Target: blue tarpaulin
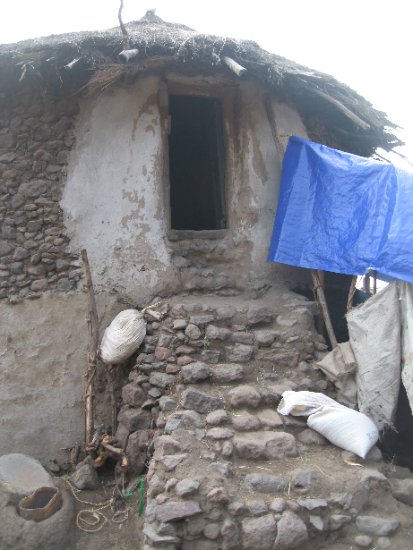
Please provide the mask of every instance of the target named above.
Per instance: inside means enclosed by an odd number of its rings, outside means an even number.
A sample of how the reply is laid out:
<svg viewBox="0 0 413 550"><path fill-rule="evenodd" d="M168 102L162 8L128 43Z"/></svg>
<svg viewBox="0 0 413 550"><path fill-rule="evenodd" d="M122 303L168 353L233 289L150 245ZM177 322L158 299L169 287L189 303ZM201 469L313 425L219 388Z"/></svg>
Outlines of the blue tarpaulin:
<svg viewBox="0 0 413 550"><path fill-rule="evenodd" d="M284 157L279 201L268 260L290 265L345 274L362 275L369 269L376 270L390 277L413 282L413 174L401 170L392 165L343 152L293 136L290 140Z"/></svg>

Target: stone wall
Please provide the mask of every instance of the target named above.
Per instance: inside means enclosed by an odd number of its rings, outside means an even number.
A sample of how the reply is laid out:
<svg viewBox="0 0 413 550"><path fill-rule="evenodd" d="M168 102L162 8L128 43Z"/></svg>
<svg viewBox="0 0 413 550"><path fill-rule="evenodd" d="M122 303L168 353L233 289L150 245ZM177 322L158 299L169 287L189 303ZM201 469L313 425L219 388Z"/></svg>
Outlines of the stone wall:
<svg viewBox="0 0 413 550"><path fill-rule="evenodd" d="M1 224L0 243L0 299L9 298L12 303L24 297L36 296L47 290L68 291L74 289L81 275L77 256L67 252L68 239L64 231L62 211L59 206L69 153L75 141L73 130L74 119L77 112L77 99L70 95L64 98L52 97L35 89L27 90L23 88L13 94L3 95L0 99L1 110L0 119L0 176L1 180L0 217Z"/></svg>

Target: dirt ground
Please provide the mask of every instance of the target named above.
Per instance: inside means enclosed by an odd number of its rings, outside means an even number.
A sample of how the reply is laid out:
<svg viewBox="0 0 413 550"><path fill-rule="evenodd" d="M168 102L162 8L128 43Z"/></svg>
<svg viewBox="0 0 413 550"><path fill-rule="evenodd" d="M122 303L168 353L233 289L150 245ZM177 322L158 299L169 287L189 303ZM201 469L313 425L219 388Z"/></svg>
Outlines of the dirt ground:
<svg viewBox="0 0 413 550"><path fill-rule="evenodd" d="M74 524L72 528L72 541L67 550L139 550L143 546L142 541L143 515L139 515L139 497L136 493L123 501L116 501L115 507L109 506L99 511L108 521L101 520L97 527L96 532L87 532ZM74 499L76 516L79 520L81 527L93 529L84 523L81 518L85 517L87 521L93 522L93 517L89 514L85 516L77 516L83 510L99 510L98 503L106 503L112 498L114 486L106 481L97 491L80 491L75 493L78 500ZM95 503L95 507L78 501L79 500ZM127 512L114 515L117 510Z"/></svg>

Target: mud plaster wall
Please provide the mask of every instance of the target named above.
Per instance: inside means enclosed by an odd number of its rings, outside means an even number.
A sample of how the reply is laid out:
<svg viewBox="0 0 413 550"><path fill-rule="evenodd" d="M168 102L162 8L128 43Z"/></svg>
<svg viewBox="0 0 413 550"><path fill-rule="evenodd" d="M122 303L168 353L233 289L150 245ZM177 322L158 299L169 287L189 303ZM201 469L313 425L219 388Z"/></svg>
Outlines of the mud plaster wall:
<svg viewBox="0 0 413 550"><path fill-rule="evenodd" d="M237 287L243 289L277 278L275 266L268 265L266 259L278 193L279 165L270 128L260 94L255 86L247 83L240 88L237 104L223 110L226 141L227 175L226 187L229 228L220 239L169 240L169 200L167 174L167 139L165 119L161 109L162 83L157 76L141 77L134 87L120 88L82 102L76 128L76 145L69 158L67 179L61 204L65 214L65 223L70 240L70 249L74 252L84 247L88 250L95 283L100 288L113 289L135 302L157 295L192 290L219 290ZM297 114L286 106L275 103L274 107L281 131L306 136L305 129Z"/></svg>
<svg viewBox="0 0 413 550"><path fill-rule="evenodd" d="M0 455L9 452L26 452L41 460L53 458L60 447L67 447L83 441L84 431L83 400L85 363L88 339L85 321L86 313L86 296L80 292L59 293L46 293L37 300L27 300L12 306L6 303L0 303L1 332L0 337ZM103 326L122 308L107 296L97 296L98 306Z"/></svg>

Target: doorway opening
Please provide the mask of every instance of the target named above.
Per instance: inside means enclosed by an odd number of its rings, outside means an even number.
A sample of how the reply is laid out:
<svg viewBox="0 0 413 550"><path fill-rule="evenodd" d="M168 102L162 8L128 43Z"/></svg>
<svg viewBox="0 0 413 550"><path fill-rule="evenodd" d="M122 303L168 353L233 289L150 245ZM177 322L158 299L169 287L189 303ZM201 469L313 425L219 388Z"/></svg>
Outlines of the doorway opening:
<svg viewBox="0 0 413 550"><path fill-rule="evenodd" d="M226 229L226 223L224 146L221 103L217 99L172 94L169 98L169 109L171 120L171 129L169 137L169 164L170 186L171 230L191 230L196 231Z"/></svg>

